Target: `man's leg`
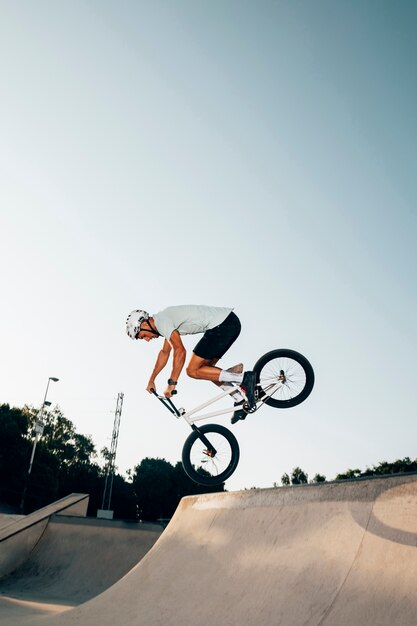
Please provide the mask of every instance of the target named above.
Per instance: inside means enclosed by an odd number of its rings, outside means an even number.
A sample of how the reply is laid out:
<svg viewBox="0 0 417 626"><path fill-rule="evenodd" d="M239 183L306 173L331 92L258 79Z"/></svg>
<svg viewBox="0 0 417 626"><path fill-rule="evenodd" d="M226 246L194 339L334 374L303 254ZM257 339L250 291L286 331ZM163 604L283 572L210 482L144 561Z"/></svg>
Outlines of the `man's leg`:
<svg viewBox="0 0 417 626"><path fill-rule="evenodd" d="M209 380L220 386L228 383L237 385L243 389L250 406L254 407L256 402L255 397L256 375L253 371L249 371L242 373L236 371L234 367L226 370L215 367L218 361L232 345L240 333L240 322L236 315L232 312L223 323L213 329L207 330L196 346L187 368L187 373L190 377L198 379ZM207 355L216 354L219 356L209 358L205 358L197 354Z"/></svg>
<svg viewBox="0 0 417 626"><path fill-rule="evenodd" d="M219 359L220 358L206 359L200 357L193 353L186 370L188 375L189 376L196 379L209 380L220 385L219 379L221 370L220 368L215 367Z"/></svg>
<svg viewBox="0 0 417 626"><path fill-rule="evenodd" d="M225 370L215 367L220 358L204 359L198 356L193 353L193 354L187 367L187 374L193 378L211 381L218 386L226 390L229 385L233 385L233 382L229 382L220 380L221 372L227 372L235 376L239 379L234 382L239 385L238 380L242 381L243 375L243 363ZM244 397L238 388L231 394L236 406L243 402Z"/></svg>
<svg viewBox="0 0 417 626"><path fill-rule="evenodd" d="M215 367L220 358L206 359L199 357L194 352L187 367L187 373L190 377L198 379L209 380L220 386L228 383L232 384L233 382L237 384L241 383L243 378L243 364L239 364L225 370Z"/></svg>
<svg viewBox="0 0 417 626"><path fill-rule="evenodd" d="M199 357L194 352L186 369L188 376L196 379L209 380L216 383L234 382L246 389L246 394L249 404L255 406L255 373L251 371L246 372L243 374L239 374L223 370L215 366L220 358L206 359ZM248 383L250 387L248 390Z"/></svg>

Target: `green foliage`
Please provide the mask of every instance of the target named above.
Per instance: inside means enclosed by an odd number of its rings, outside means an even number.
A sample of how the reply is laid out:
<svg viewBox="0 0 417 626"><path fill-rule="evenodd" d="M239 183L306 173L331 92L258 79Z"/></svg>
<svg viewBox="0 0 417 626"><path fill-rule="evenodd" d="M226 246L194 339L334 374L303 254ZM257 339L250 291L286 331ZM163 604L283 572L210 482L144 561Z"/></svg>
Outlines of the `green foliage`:
<svg viewBox="0 0 417 626"><path fill-rule="evenodd" d="M327 481L325 476L318 473L317 473L314 477L312 481L314 483L319 483Z"/></svg>
<svg viewBox="0 0 417 626"><path fill-rule="evenodd" d="M139 517L143 520L155 520L159 518L166 518L171 517L178 503L178 495L175 482L175 471L172 465L164 459L157 459L145 458L134 468L133 485L137 500Z"/></svg>
<svg viewBox="0 0 417 626"><path fill-rule="evenodd" d="M114 517L119 519L132 520L138 520L138 507L133 486L133 484L125 479L119 474L115 474L113 481L112 497L111 502L111 506L114 511ZM102 488L99 492L102 498L103 489ZM95 509L102 507L100 502L100 506L96 506ZM102 481L103 487L104 489L104 481Z"/></svg>
<svg viewBox="0 0 417 626"><path fill-rule="evenodd" d="M77 433L73 423L63 415L59 407L55 407L52 411L48 411L43 414L43 420L45 424L44 432L42 437L40 443L50 454L58 459L60 467L67 466L73 467L78 465L93 464L93 460L97 456L94 444L91 437ZM25 407L29 420L30 426L34 426L36 420L39 412L31 407Z"/></svg>
<svg viewBox="0 0 417 626"><path fill-rule="evenodd" d="M290 484L295 485L300 484L304 484L308 482L308 476L301 468L297 467L293 469L290 477L286 472L281 477L281 484L284 486L289 486ZM274 487L276 487L276 483L274 483Z"/></svg>
<svg viewBox="0 0 417 626"><path fill-rule="evenodd" d="M291 482L290 479L289 475L286 473L284 473L281 478L281 484L284 486L289 486ZM274 485L275 487L275 484Z"/></svg>
<svg viewBox="0 0 417 626"><path fill-rule="evenodd" d="M204 487L193 482L184 471L181 463L177 463L175 467L164 459L145 458L134 469L132 475L132 482L137 501L139 518L143 520L150 521L172 517L182 497L186 495L194 495L203 493L224 491L224 484L214 487Z"/></svg>
<svg viewBox="0 0 417 626"><path fill-rule="evenodd" d="M7 404L0 404L0 498L5 502L14 506L18 506L25 482L26 474L30 457L31 445L29 441L25 439L29 425L29 420L27 414L20 409L12 408Z"/></svg>
<svg viewBox="0 0 417 626"><path fill-rule="evenodd" d="M308 482L308 475L304 473L302 469L298 467L297 467L293 469L291 476L291 482L293 485L298 484L304 484Z"/></svg>
<svg viewBox="0 0 417 626"><path fill-rule="evenodd" d="M203 486L198 484L191 480L184 470L181 462L177 462L175 466L175 476L178 493L180 500L183 496L196 495L203 493L224 492L224 484L212 486Z"/></svg>
<svg viewBox="0 0 417 626"><path fill-rule="evenodd" d="M89 514L96 514L96 508L92 508L99 497L97 491L102 490L101 479L101 468L92 460L95 456L95 449L91 437L76 433L73 423L64 416L58 407L42 415L45 425L44 433L37 443L31 474L28 476L29 463L33 447L34 437L34 426L40 411L26 406L22 409L12 408L3 403L0 407L0 499L18 508L23 493L26 487L25 508L26 514L72 492L82 492L90 494Z"/></svg>
<svg viewBox="0 0 417 626"><path fill-rule="evenodd" d="M98 465L95 447L91 437L77 433L73 423L65 417L59 408L44 412L42 416L45 426L42 437L38 440L31 474L28 482L28 468L34 441L34 427L40 411L27 405L22 409L12 408L4 403L0 408L0 499L17 507L26 486L25 509L26 514L72 492L86 493L90 495L88 514L93 516L101 506L105 482L105 470ZM181 463L177 463L175 467L163 459L146 459L128 472L128 480L115 473L113 479L111 504L115 518L155 520L159 518L171 518L182 496L224 490L224 485L206 489L191 481L183 470ZM102 456L106 464L110 461L110 452L104 447Z"/></svg>
<svg viewBox="0 0 417 626"><path fill-rule="evenodd" d="M390 463L386 461L383 461L378 464L371 467L362 472L360 469L349 469L344 473L336 475L336 480L341 480L379 475L385 475L402 473L413 472L417 472L417 460L412 460L408 457L403 458Z"/></svg>
<svg viewBox="0 0 417 626"><path fill-rule="evenodd" d="M335 480L340 480L357 478L361 475L361 471L358 469L349 469L343 474L337 474Z"/></svg>

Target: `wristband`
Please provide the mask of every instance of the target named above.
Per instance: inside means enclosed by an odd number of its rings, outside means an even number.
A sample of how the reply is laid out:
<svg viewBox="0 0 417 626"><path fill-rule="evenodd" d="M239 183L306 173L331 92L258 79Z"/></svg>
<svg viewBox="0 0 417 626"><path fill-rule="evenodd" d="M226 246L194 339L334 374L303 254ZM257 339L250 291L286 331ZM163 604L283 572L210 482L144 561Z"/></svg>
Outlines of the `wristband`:
<svg viewBox="0 0 417 626"><path fill-rule="evenodd" d="M168 381L168 385L173 385L173 386L177 385L177 381L176 381L171 378L169 378Z"/></svg>

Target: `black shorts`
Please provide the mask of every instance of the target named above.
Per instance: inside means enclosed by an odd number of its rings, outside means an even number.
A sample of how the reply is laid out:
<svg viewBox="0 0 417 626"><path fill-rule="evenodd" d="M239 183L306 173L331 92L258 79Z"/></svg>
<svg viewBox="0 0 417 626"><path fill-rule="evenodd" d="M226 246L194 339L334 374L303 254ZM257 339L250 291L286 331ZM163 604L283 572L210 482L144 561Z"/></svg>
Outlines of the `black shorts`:
<svg viewBox="0 0 417 626"><path fill-rule="evenodd" d="M194 348L193 352L201 358L209 360L222 357L238 337L241 330L241 324L239 319L235 313L231 312L221 324L213 328L206 331L201 339Z"/></svg>

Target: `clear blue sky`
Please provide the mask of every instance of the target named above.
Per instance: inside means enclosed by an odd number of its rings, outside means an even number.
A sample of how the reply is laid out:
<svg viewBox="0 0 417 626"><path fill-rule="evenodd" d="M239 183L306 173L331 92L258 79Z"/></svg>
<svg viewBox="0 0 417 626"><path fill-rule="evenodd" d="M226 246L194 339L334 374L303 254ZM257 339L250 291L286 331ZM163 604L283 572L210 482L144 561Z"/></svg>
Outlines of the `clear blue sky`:
<svg viewBox="0 0 417 626"><path fill-rule="evenodd" d="M416 3L408 0L223 1L0 1L0 170L1 254L0 403L41 405L49 375L61 378L48 393L81 433L92 435L98 449L110 443L117 392L125 394L116 464L123 473L148 455L177 462L189 427L176 421L144 390L160 344L132 342L124 333L125 318L134 307L155 312L171 304L198 303L234 306L244 330L223 365L228 366L242 359L249 368L261 354L275 347L289 347L304 353L314 365L317 381L313 395L301 406L284 412L268 408L233 427L241 446L241 462L227 488L268 487L299 464L311 477L318 471L331 478L341 471L416 454L417 427L415 379L416 313L417 82ZM188 409L214 392L210 383L187 380L184 373L178 401ZM186 338L189 351L196 339Z"/></svg>

